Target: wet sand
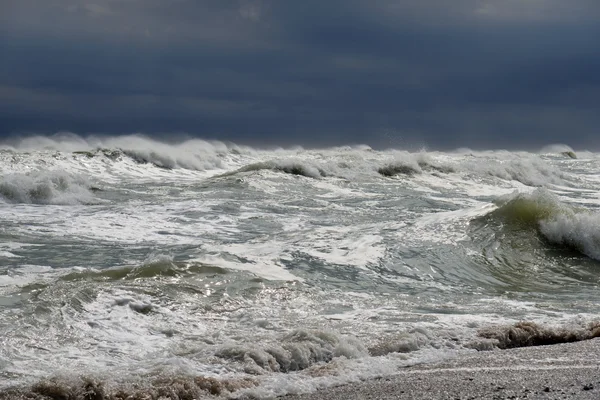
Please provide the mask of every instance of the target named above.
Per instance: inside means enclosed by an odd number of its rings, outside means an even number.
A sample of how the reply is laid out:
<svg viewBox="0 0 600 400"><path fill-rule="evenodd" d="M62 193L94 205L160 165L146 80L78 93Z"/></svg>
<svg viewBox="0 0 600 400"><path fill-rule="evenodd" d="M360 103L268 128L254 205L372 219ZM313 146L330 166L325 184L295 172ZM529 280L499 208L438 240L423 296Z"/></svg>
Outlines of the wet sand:
<svg viewBox="0 0 600 400"><path fill-rule="evenodd" d="M328 389L311 394L284 397L281 399L290 400L416 399L592 399L600 400L600 338L573 343L481 352L463 356L456 359L437 364L424 365L408 368L396 376Z"/></svg>

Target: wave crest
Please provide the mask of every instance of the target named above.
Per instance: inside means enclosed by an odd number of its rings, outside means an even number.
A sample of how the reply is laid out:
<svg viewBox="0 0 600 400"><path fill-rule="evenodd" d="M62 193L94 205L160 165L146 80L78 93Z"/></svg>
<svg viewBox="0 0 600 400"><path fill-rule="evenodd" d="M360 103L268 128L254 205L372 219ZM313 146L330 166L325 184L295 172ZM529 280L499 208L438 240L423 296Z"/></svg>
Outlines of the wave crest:
<svg viewBox="0 0 600 400"><path fill-rule="evenodd" d="M519 194L515 196L503 197L498 200L499 208L490 213L491 217L498 219L511 226L523 228L532 228L537 229L539 222L543 220L559 213L564 209L559 200L551 193L546 190L537 190L530 194Z"/></svg>
<svg viewBox="0 0 600 400"><path fill-rule="evenodd" d="M265 170L271 170L281 172L288 174L308 177L318 179L329 175L324 169L310 164L310 163L304 161L289 159L291 160L278 160L255 163L245 166L232 173L247 172Z"/></svg>
<svg viewBox="0 0 600 400"><path fill-rule="evenodd" d="M48 151L48 150L66 152L92 157L102 155L114 160L124 156L131 158L134 162L152 164L161 168L173 169L179 168L202 171L210 169L223 168L227 159L241 156L254 154L255 150L249 147L215 141L207 141L199 139L190 139L175 143L168 143L153 139L139 134L109 137L92 136L84 137L69 133L62 133L50 137L38 136L32 136L13 141L9 145L3 144L1 148L19 152Z"/></svg>
<svg viewBox="0 0 600 400"><path fill-rule="evenodd" d="M99 202L92 193L94 189L84 177L72 175L58 171L36 171L28 174L16 173L7 175L0 178L0 199L10 203L43 204L69 205L78 204L90 204Z"/></svg>
<svg viewBox="0 0 600 400"><path fill-rule="evenodd" d="M600 260L600 213L573 207L561 202L558 197L544 189L539 189L530 194L520 194L506 201L497 209L492 212L486 217L499 220L510 230L533 230L540 234L544 240L551 244L561 246L567 249L576 251L595 260Z"/></svg>
<svg viewBox="0 0 600 400"><path fill-rule="evenodd" d="M509 181L517 181L527 186L542 187L552 184L556 185L569 184L569 176L540 158L523 155L516 159L500 160L483 160L475 162L469 167L470 170L485 174Z"/></svg>
<svg viewBox="0 0 600 400"><path fill-rule="evenodd" d="M422 152L414 154L405 152L395 153L395 160L392 162L382 167L378 168L377 172L381 175L388 177L399 175L412 175L424 172L451 173L456 172L455 168L449 165L443 165L433 160L429 154Z"/></svg>
<svg viewBox="0 0 600 400"><path fill-rule="evenodd" d="M579 213L567 212L569 213L562 213L540 221L539 228L544 237L553 243L573 249L596 260L600 260L600 214L587 212Z"/></svg>

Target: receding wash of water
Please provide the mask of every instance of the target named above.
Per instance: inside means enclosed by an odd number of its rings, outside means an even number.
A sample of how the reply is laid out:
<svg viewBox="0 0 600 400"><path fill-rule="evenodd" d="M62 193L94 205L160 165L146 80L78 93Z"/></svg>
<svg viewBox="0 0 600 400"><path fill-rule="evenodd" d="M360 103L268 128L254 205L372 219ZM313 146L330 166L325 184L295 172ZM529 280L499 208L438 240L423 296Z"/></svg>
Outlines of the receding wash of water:
<svg viewBox="0 0 600 400"><path fill-rule="evenodd" d="M0 147L0 399L49 397L54 398L124 399L128 398L273 397L394 374L412 365L439 361L471 352L582 340L600 336L598 290L600 271L600 155L553 145L538 152L479 151L432 152L382 151L363 146L316 149L262 149L198 140L167 144L139 136L31 139Z"/></svg>

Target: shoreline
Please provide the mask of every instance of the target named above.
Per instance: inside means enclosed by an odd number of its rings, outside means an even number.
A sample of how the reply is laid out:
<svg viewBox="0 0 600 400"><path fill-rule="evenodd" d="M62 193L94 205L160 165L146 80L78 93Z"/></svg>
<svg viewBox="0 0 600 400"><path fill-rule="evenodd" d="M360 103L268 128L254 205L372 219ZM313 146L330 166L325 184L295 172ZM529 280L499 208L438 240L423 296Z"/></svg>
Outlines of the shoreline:
<svg viewBox="0 0 600 400"><path fill-rule="evenodd" d="M600 337L576 342L550 345L464 353L454 358L435 363L417 365L401 369L396 374L335 387L331 387L304 394L289 394L277 398L281 400L349 400L418 399L436 400L497 399L600 399ZM230 398L249 399L274 398L270 396L252 394L255 383L247 379L222 380L204 377L174 376L155 381L159 385L139 386L134 383L120 388L98 380L81 377L63 380L43 380L31 386L0 389L0 400L23 400L62 399L85 400L164 399L219 399ZM250 393L239 393L240 389L250 389Z"/></svg>
<svg viewBox="0 0 600 400"><path fill-rule="evenodd" d="M280 400L292 400L427 399L435 400L462 399L600 399L600 338L570 343L479 352L434 364L425 364L408 368L397 375L320 390L309 394L282 396Z"/></svg>

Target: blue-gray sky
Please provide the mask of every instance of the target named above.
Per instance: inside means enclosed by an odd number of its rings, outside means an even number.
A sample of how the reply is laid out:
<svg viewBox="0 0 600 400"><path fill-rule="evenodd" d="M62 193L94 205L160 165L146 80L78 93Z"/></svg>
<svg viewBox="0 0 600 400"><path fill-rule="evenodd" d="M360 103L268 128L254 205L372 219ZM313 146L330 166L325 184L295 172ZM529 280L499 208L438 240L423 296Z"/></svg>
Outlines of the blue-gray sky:
<svg viewBox="0 0 600 400"><path fill-rule="evenodd" d="M83 135L92 133L121 134L139 132L161 136L180 134L252 144L313 146L364 143L377 147L414 147L535 148L551 143L564 143L577 148L600 149L600 0L369 0L290 0L0 0L0 135L69 131Z"/></svg>

